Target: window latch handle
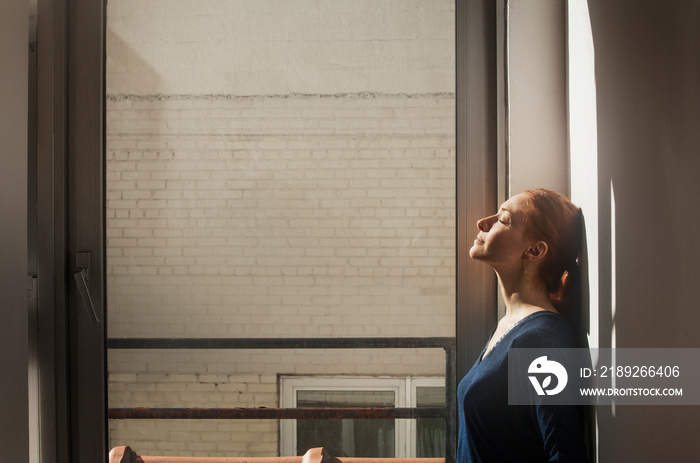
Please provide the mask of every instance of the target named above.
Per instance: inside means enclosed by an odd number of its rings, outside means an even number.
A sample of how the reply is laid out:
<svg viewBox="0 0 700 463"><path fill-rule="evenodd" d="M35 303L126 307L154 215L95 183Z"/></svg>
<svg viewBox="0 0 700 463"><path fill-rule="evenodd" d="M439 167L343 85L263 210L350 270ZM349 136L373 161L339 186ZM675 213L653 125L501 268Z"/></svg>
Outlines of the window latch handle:
<svg viewBox="0 0 700 463"><path fill-rule="evenodd" d="M99 322L95 307L91 297L88 285L90 264L90 252L80 252L76 254L76 261L77 271L74 275L74 278L77 284L78 291L82 300L85 309L93 324Z"/></svg>

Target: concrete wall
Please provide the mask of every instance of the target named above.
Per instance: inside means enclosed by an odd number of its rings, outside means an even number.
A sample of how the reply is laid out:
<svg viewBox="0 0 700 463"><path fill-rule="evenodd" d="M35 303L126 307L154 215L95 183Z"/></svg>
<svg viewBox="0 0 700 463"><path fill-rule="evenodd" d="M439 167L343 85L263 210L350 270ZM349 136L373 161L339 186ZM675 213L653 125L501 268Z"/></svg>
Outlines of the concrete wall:
<svg viewBox="0 0 700 463"><path fill-rule="evenodd" d="M107 282L110 337L271 337L454 336L455 262L454 2L419 1L163 2L119 0L108 3L107 84ZM109 399L111 407L275 407L279 405L278 375L444 376L443 350L408 350L140 352L111 350ZM112 421L110 446L129 444L143 454L271 456L278 453L278 422L222 422Z"/></svg>
<svg viewBox="0 0 700 463"><path fill-rule="evenodd" d="M700 4L678 0L663 2L588 0L595 52L597 96L599 172L600 250L601 346L634 347L700 347L698 332L700 321L695 294L700 273L697 263L700 259L700 223L695 215L700 208L700 160L698 156L700 115ZM689 461L697 458L698 446L694 430L700 426L700 415L695 407L618 407L601 410L600 439L600 462L631 461Z"/></svg>
<svg viewBox="0 0 700 463"><path fill-rule="evenodd" d="M0 293L2 297L2 322L0 326L0 372L0 411L0 446L3 450L3 458L13 461L29 461L28 426L28 304L27 281L28 270L27 255L27 175L28 59L28 30L29 8L27 2L20 0L8 0L0 3L0 63L2 70L0 81L0 150L2 161L0 172L0 215L3 219L0 250Z"/></svg>

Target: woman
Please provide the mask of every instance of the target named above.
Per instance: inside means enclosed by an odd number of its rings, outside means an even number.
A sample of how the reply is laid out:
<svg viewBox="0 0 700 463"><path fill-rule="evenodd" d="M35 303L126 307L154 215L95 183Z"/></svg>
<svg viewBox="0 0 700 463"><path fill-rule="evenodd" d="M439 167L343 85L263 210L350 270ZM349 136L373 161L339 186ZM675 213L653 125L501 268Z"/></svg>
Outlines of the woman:
<svg viewBox="0 0 700 463"><path fill-rule="evenodd" d="M477 361L458 387L459 423L458 462L588 462L580 409L574 406L508 405L507 364L508 349L512 347L533 348L578 348L574 332L563 316L578 285L578 258L582 236L582 217L579 209L564 197L549 190L538 189L526 191L507 200L498 212L477 222L479 232L469 253L471 258L488 264L495 270L505 303L506 311Z"/></svg>

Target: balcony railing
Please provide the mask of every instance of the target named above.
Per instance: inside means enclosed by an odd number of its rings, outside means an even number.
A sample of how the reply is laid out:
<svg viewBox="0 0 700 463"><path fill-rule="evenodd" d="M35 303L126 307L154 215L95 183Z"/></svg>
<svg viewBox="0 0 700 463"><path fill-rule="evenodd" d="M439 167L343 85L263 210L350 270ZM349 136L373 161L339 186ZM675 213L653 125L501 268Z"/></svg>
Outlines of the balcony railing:
<svg viewBox="0 0 700 463"><path fill-rule="evenodd" d="M109 410L108 417L112 419L402 419L439 418L445 420L445 463L454 463L456 458L456 378L455 337L397 337L391 338L364 337L360 338L112 338L108 340L108 349L366 349L441 348L445 350L445 407L388 408L384 407L352 408L269 408L265 407L243 408L114 408Z"/></svg>

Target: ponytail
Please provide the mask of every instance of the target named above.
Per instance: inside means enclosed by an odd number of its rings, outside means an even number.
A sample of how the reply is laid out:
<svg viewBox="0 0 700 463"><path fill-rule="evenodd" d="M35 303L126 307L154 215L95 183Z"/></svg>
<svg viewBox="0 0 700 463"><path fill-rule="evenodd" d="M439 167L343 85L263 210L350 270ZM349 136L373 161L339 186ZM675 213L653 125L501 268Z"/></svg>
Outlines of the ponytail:
<svg viewBox="0 0 700 463"><path fill-rule="evenodd" d="M585 336L586 331L581 324L583 323L582 316L582 290L581 271L579 265L573 265L570 269L566 270L562 278L562 285L559 293L549 295L556 309L569 324L578 338L577 340L582 347L586 341Z"/></svg>

